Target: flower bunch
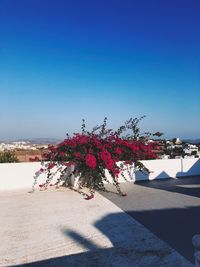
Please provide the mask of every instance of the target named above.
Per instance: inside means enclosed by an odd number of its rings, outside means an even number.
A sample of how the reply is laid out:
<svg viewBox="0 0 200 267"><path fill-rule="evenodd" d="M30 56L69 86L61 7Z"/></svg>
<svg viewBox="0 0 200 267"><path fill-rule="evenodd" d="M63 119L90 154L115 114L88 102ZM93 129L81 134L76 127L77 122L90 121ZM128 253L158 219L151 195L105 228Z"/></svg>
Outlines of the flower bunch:
<svg viewBox="0 0 200 267"><path fill-rule="evenodd" d="M65 177L65 184L72 174L79 176L79 185L90 188L92 196L95 189L105 190L104 183L107 179L105 173L106 169L109 172L118 191L122 195L126 195L121 192L118 181L118 177L120 173L122 174L125 164L133 164L142 171L149 171L141 164L140 160L157 158L153 151L155 144L154 142L148 142L148 138L150 134L140 135L138 126L137 125L141 118L139 119L131 119L128 121L116 131L107 128L107 118L105 118L103 123L101 126L97 126L90 132L85 130L85 122L83 119L82 129L82 133L75 133L71 138L68 134L64 141L55 146L49 147L49 153L44 155L44 160L48 162L46 170L48 174L45 186L48 186L53 176L53 170L55 166L61 170L61 177ZM75 167L70 174L65 175L70 165ZM128 130L132 130L132 134L126 135L123 134ZM117 164L122 161L122 164Z"/></svg>

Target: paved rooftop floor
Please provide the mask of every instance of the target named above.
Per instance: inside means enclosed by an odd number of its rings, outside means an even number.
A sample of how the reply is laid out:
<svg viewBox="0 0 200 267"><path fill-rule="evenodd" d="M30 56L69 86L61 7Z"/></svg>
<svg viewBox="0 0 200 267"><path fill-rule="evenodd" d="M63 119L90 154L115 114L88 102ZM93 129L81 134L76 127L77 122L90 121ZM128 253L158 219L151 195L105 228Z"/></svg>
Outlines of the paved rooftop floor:
<svg viewBox="0 0 200 267"><path fill-rule="evenodd" d="M22 266L37 267L56 266L60 267L65 266L112 267L110 266L121 267L154 267L158 266L175 267L188 267L192 265L183 257L173 249L167 245L129 215L125 213L117 206L102 196L97 193L93 200L84 200L83 196L66 188L62 188L58 190L52 189L43 192L27 193L28 190L4 192L0 193L0 220L1 224L0 231L0 266ZM138 195L143 194L144 186L136 186L139 190ZM129 197L124 198L118 197L122 201L129 201ZM135 207L141 202L137 201ZM140 209L141 205L137 207Z"/></svg>
<svg viewBox="0 0 200 267"><path fill-rule="evenodd" d="M137 183L139 184L127 183L121 184L121 189L129 195L125 198L120 198L115 194L111 192L116 192L115 188L109 184L106 188L111 191L110 193L102 193L106 197L132 217L143 225L189 260L194 263L194 250L192 244L192 238L194 234L200 234L200 176L196 176L194 177L188 177L176 179L160 180L148 181Z"/></svg>

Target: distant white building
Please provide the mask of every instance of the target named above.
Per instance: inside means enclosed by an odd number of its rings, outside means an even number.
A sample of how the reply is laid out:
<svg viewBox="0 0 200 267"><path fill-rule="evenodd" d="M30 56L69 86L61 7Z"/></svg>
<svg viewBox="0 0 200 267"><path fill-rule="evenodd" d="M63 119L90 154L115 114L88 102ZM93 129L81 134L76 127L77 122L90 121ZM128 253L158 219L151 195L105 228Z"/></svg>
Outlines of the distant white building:
<svg viewBox="0 0 200 267"><path fill-rule="evenodd" d="M173 142L177 145L182 143L182 142L179 138L175 138L175 142Z"/></svg>
<svg viewBox="0 0 200 267"><path fill-rule="evenodd" d="M186 155L183 157L187 159L191 158L195 158L195 156L193 155Z"/></svg>
<svg viewBox="0 0 200 267"><path fill-rule="evenodd" d="M186 155L187 154L192 154L192 152L196 152L198 155L198 147L195 145L191 144L187 144L187 146L183 149Z"/></svg>
<svg viewBox="0 0 200 267"><path fill-rule="evenodd" d="M31 144L30 142L22 141L18 142L14 142L4 143L0 143L0 151L10 150L14 150L18 149L23 150L37 150L39 148L47 148L47 147L45 144L44 146L42 145Z"/></svg>
<svg viewBox="0 0 200 267"><path fill-rule="evenodd" d="M165 154L163 155L162 155L158 158L163 159L169 159L170 157L170 156Z"/></svg>

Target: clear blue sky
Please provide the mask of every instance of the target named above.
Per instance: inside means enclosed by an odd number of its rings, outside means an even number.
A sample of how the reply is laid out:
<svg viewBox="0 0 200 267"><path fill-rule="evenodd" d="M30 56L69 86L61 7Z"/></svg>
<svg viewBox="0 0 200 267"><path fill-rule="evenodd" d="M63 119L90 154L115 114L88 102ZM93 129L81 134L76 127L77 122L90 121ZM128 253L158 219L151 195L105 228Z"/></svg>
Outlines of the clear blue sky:
<svg viewBox="0 0 200 267"><path fill-rule="evenodd" d="M185 138L200 138L200 0L66 0L0 0L0 7L0 104L0 139L7 139L35 137L65 137L66 132L74 132L80 128L81 119L85 118L89 127L100 123L106 115L109 120L109 126L115 128L127 119L131 117L147 116L140 125L143 130L164 132L166 138L180 137Z"/></svg>

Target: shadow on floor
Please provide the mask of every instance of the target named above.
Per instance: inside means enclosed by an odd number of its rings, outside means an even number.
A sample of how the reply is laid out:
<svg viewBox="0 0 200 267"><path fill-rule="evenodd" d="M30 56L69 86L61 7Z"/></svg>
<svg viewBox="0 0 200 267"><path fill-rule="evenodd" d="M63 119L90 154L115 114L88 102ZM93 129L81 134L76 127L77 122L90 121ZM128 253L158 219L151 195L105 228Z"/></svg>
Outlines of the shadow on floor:
<svg viewBox="0 0 200 267"><path fill-rule="evenodd" d="M192 239L193 235L200 233L200 176L194 176L196 177L191 177L176 179L160 180L140 182L136 184L130 183L121 184L122 189L129 194L126 198L121 198L111 192L103 192L102 195L107 198L132 217L143 225L157 236L176 250L186 258L192 262L194 262ZM182 194L182 196L177 197L177 195L170 194L165 194L165 192L178 193ZM112 187L108 188L112 191L116 190ZM169 206L175 204L175 208ZM190 196L196 198L187 198ZM158 189L156 191L150 189ZM147 188L147 191L142 189Z"/></svg>
<svg viewBox="0 0 200 267"><path fill-rule="evenodd" d="M192 262L194 262L194 249L192 243L192 237L196 234L200 233L200 207L188 207L184 209L179 208L167 209L160 210L138 211L125 211L132 217L142 224L157 236L181 254L186 258Z"/></svg>
<svg viewBox="0 0 200 267"><path fill-rule="evenodd" d="M79 266L92 267L155 267L165 266L172 267L176 266L189 267L191 266L186 261L153 235L143 227L129 217L125 213L121 212L121 213L110 214L97 221L94 225L103 235L108 237L114 247L108 248L100 247L91 240L88 236L84 237L79 233L69 229L63 229L62 231L63 235L69 238L89 251L72 255L50 258L52 259L42 260L35 262L18 265L13 266L36 267L69 267L75 267Z"/></svg>
<svg viewBox="0 0 200 267"><path fill-rule="evenodd" d="M200 198L200 176L194 176L190 177L184 177L175 179L173 178L165 180L158 180L138 182L137 181L137 185L151 188L168 191L169 192L174 192L186 195Z"/></svg>

